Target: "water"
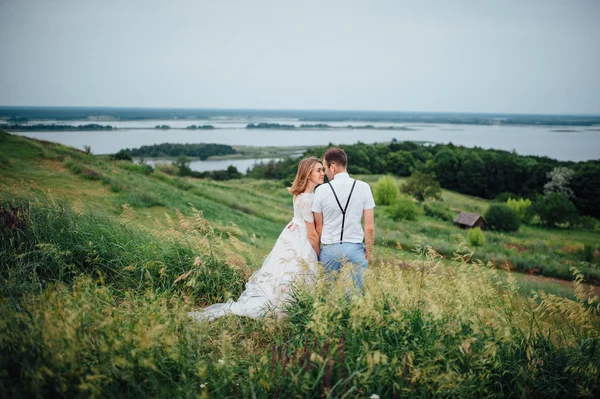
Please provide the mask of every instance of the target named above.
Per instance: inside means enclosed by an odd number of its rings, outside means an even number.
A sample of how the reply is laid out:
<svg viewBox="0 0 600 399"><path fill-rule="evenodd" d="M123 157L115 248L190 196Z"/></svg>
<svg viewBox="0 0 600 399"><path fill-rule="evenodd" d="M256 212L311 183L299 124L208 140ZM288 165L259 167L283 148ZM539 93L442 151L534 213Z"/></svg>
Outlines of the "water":
<svg viewBox="0 0 600 399"><path fill-rule="evenodd" d="M120 129L111 131L35 132L20 132L16 134L38 139L57 142L80 149L90 145L93 154L111 154L123 149L168 142L175 143L214 143L234 145L265 146L310 146L334 144L352 144L360 141L365 143L388 142L393 139L439 143L450 143L470 147L491 148L517 152L522 155L546 156L560 160L577 161L600 159L600 124L589 127L575 126L483 125L432 124L381 122L327 122L333 129L305 129L299 130L271 129L244 129L248 123L264 122L299 125L303 124L315 124L320 122L302 122L286 119L257 119L232 117L197 120L163 120L98 122L102 124L109 124ZM211 167L223 168L230 164L240 165L239 170L246 170L246 161L254 164L255 160L244 160L244 166L237 161L198 161L212 163L205 166L195 165L202 170ZM347 125L363 126L368 124L377 127L391 127L411 130L384 130L348 128ZM182 130L189 125L201 125L211 124L218 129L204 130ZM91 123L87 120L60 122L65 124L74 125ZM159 130L151 127L164 124L179 129Z"/></svg>
<svg viewBox="0 0 600 399"><path fill-rule="evenodd" d="M244 173L246 172L248 168L252 168L256 163L267 163L271 161L276 161L281 160L278 158L266 158L262 159L255 159L233 160L216 160L194 161L190 162L190 168L194 171L203 172L207 171L224 170L230 165L236 167L239 172ZM146 160L144 162L153 166L157 163L164 162L169 163L172 161L156 159L157 160Z"/></svg>

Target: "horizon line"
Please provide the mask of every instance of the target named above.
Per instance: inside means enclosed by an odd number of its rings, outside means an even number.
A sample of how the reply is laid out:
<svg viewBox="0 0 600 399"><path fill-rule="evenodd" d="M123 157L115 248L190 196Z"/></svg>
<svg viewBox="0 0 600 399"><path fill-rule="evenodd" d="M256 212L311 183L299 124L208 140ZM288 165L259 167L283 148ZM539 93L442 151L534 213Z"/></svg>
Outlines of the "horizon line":
<svg viewBox="0 0 600 399"><path fill-rule="evenodd" d="M600 113L595 114L591 113L542 113L498 112L468 111L415 111L393 110L351 109L326 109L304 108L235 108L217 107L213 108L203 107L178 107L170 106L160 107L156 106L152 107L148 106L100 106L96 105L92 106L70 105L0 105L0 109L13 108L48 108L103 109L124 109L147 110L195 110L200 111L205 110L216 111L214 110L231 111L275 111L279 112L284 111L323 112L368 112L391 113L436 114L460 114L483 115L512 115L535 116L575 116L600 117Z"/></svg>

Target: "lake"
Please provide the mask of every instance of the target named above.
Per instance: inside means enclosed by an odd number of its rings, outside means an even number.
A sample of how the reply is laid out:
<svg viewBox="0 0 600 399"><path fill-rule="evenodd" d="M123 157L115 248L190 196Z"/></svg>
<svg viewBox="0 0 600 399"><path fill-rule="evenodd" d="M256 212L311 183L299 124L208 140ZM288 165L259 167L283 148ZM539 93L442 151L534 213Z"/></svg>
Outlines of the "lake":
<svg viewBox="0 0 600 399"><path fill-rule="evenodd" d="M271 161L278 161L278 158L266 158L264 159L247 159L225 160L216 160L194 161L190 162L190 166L191 170L200 172L220 170L224 170L231 165L237 168L238 171L242 173L246 173L247 169L252 167L256 164L261 162L263 163L267 163ZM170 163L170 161L164 160L145 160L145 163L153 166L157 163L166 162ZM137 162L138 158L133 160Z"/></svg>
<svg viewBox="0 0 600 399"><path fill-rule="evenodd" d="M321 123L281 118L242 118L224 117L199 120L157 120L100 122L119 128L111 131L32 132L20 132L16 134L43 140L57 142L80 149L90 145L93 154L106 154L115 153L122 149L169 142L174 143L215 143L233 145L264 146L310 146L334 144L352 144L360 141L365 143L388 142L392 139L438 143L450 143L470 147L491 148L517 152L522 155L546 156L560 160L582 161L600 158L600 125L586 126L481 125L471 125L350 121L346 122L326 122L334 129L245 129L248 123L264 122L295 125ZM198 170L210 170L223 169L232 164L243 172L256 160L219 160L193 165ZM213 125L216 129L204 130L185 130L188 125ZM55 122L60 124L78 125L92 123L87 120ZM357 128L366 124L378 128L392 128L397 130L371 129ZM157 125L168 125L174 129L168 130L153 129Z"/></svg>

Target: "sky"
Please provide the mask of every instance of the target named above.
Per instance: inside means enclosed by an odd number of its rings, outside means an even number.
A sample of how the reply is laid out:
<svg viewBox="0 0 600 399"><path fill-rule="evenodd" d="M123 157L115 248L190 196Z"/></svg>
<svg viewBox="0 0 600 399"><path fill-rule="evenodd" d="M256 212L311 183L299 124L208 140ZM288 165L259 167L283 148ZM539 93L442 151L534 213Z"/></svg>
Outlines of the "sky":
<svg viewBox="0 0 600 399"><path fill-rule="evenodd" d="M600 0L533 0L441 1L261 0L0 0L0 105L296 109L364 110L562 114L600 114Z"/></svg>

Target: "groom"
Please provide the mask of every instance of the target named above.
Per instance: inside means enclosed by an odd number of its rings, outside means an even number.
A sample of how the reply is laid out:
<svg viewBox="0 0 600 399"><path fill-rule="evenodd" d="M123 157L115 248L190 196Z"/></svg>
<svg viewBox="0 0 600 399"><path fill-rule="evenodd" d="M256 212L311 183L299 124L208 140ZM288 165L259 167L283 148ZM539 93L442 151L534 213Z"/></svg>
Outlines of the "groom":
<svg viewBox="0 0 600 399"><path fill-rule="evenodd" d="M346 171L347 161L347 155L342 149L331 148L324 154L323 163L329 182L318 187L315 192L312 208L317 232L321 238L321 246L320 259L326 272L338 271L343 264L349 262L353 264L353 277L355 286L362 290L364 274L371 256L374 243L374 209L375 205L370 187L367 183L350 178ZM364 221L364 234L361 224L361 217Z"/></svg>

